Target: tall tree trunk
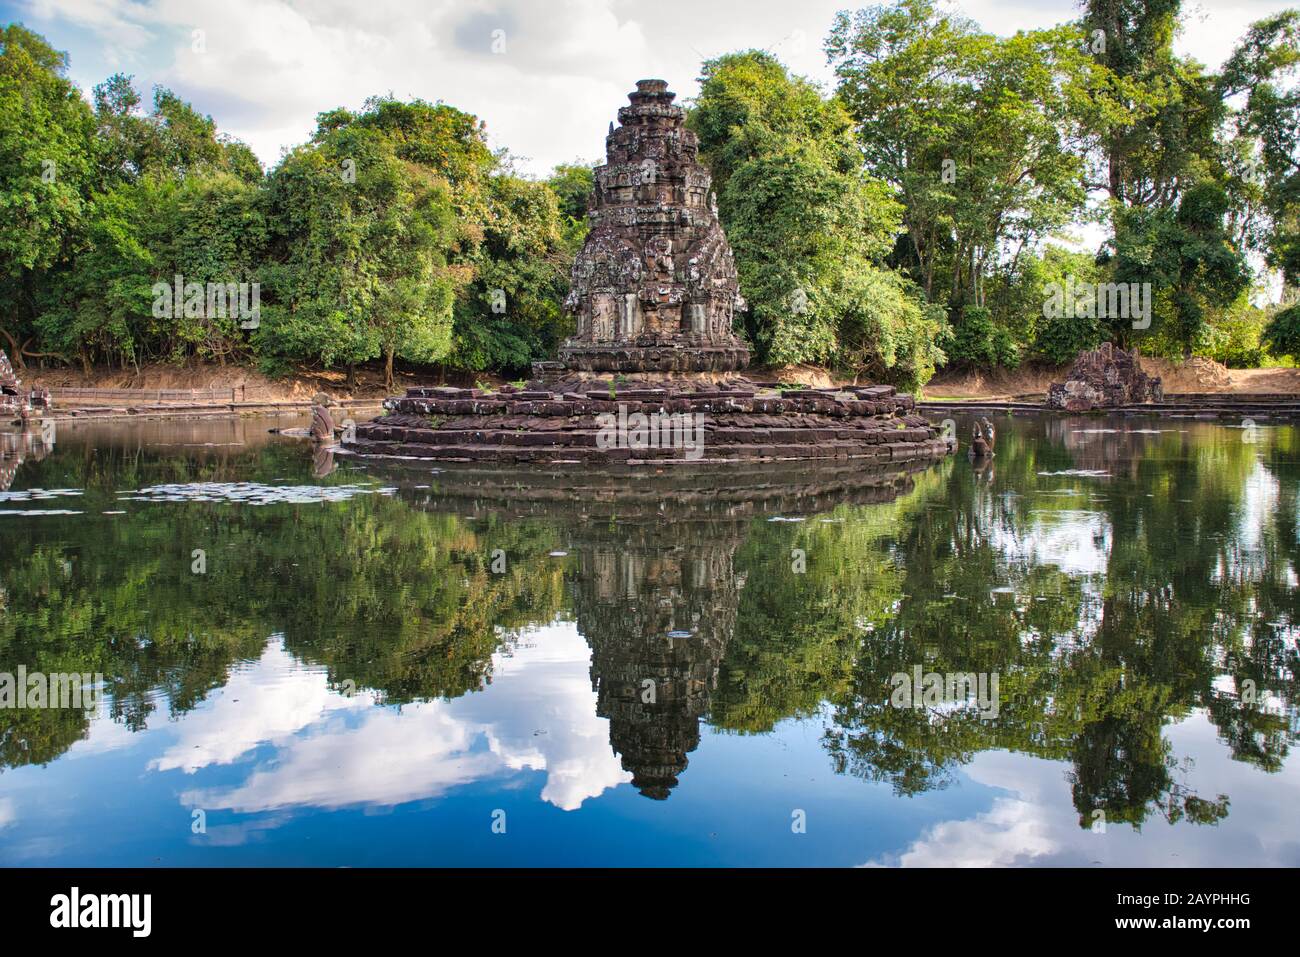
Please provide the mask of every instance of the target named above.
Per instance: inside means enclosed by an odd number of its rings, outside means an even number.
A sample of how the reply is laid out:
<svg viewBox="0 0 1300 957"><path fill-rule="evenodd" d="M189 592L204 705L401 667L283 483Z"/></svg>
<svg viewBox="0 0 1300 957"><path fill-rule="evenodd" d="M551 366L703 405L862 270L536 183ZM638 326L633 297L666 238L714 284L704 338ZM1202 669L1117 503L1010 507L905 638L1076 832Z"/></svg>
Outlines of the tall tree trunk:
<svg viewBox="0 0 1300 957"><path fill-rule="evenodd" d="M10 344L10 351L12 358L14 364L18 370L24 371L26 367L22 354L22 350L17 341L7 329L0 328L0 334L3 334Z"/></svg>

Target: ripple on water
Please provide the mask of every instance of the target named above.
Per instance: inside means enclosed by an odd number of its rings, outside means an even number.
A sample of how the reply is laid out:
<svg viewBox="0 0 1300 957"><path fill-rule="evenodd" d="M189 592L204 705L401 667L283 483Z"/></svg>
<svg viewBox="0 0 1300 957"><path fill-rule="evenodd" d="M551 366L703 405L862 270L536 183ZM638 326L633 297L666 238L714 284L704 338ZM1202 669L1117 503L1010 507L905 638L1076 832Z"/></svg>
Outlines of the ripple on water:
<svg viewBox="0 0 1300 957"><path fill-rule="evenodd" d="M119 501L160 502L222 502L251 505L304 504L347 501L358 495L377 494L391 496L397 492L396 487L381 487L376 484L362 485L355 484L332 486L298 485L277 486L251 482L234 483L187 483L152 486L137 490L125 490L118 493Z"/></svg>
<svg viewBox="0 0 1300 957"><path fill-rule="evenodd" d="M19 502L48 500L71 496L79 496L84 493L84 489L53 489L49 490L38 488L30 488L25 490L0 491L0 503L7 502Z"/></svg>
<svg viewBox="0 0 1300 957"><path fill-rule="evenodd" d="M23 490L0 491L0 503L49 501L72 496L82 496L84 489L56 489L30 488ZM33 517L79 515L84 513L76 510L49 508L40 509L0 509L0 516Z"/></svg>
<svg viewBox="0 0 1300 957"><path fill-rule="evenodd" d="M1077 429L1071 430L1073 434L1140 434L1187 433L1187 429L1148 429L1144 428L1130 429L1096 428L1094 429Z"/></svg>

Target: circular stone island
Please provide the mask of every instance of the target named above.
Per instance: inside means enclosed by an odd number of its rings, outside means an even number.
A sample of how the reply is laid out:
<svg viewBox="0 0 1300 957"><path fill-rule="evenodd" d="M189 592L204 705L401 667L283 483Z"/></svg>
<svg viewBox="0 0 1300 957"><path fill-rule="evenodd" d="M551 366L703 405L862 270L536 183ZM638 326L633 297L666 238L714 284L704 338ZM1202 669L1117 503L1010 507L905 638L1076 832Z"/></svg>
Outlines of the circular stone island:
<svg viewBox="0 0 1300 957"><path fill-rule="evenodd" d="M913 397L897 394L893 386L849 386L831 389L795 388L772 382L755 382L736 377L715 382L631 377L603 379L575 375L549 382L534 379L523 387L505 386L498 391L454 387L412 388L403 396L385 400L386 415L356 426L343 451L362 455L468 462L609 463L717 462L750 460L857 459L876 462L902 462L941 458L955 449L955 439L942 435L914 410Z"/></svg>

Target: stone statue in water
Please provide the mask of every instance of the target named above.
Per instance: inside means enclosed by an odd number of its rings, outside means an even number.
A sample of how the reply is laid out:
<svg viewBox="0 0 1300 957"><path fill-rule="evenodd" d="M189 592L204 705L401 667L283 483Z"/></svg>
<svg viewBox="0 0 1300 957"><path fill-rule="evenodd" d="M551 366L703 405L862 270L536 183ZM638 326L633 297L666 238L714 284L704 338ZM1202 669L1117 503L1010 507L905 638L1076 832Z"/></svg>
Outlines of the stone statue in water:
<svg viewBox="0 0 1300 957"><path fill-rule="evenodd" d="M983 459L990 458L995 454L994 449L996 438L994 427L988 418L984 417L981 421L974 423L972 429L971 443L968 449L968 456L972 459Z"/></svg>

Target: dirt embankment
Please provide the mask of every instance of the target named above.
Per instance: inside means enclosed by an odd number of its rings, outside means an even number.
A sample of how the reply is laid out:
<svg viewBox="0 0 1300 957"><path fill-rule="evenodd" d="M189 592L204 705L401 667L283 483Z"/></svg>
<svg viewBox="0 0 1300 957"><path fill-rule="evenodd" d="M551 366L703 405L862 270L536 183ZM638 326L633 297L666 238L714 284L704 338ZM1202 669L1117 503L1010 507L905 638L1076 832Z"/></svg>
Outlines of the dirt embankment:
<svg viewBox="0 0 1300 957"><path fill-rule="evenodd" d="M1267 393L1300 393L1300 368L1230 369L1212 360L1196 357L1186 363L1143 357L1141 362L1144 373L1161 377L1165 393L1213 393L1236 394ZM1027 365L1015 370L997 370L991 373L941 373L925 386L923 395L930 398L1007 399L1023 395L1045 395L1051 382L1065 381L1070 366ZM745 373L750 379L798 382L817 388L846 384L852 381L815 366L796 365L792 366L750 369Z"/></svg>
<svg viewBox="0 0 1300 957"><path fill-rule="evenodd" d="M1197 357L1185 363L1155 358L1141 357L1141 365L1146 374L1161 377L1165 394L1197 393L1249 394L1254 393L1300 393L1300 369L1286 368L1231 369L1211 360ZM1066 380L1069 367L1027 366L1012 371L998 370L993 373L946 373L935 377L924 389L925 396L931 398L1007 399L1017 396L1046 394L1049 384Z"/></svg>
<svg viewBox="0 0 1300 957"><path fill-rule="evenodd" d="M474 376L397 371L394 391L386 388L381 368L357 368L352 386L348 385L346 372L303 371L285 378L269 378L252 368L240 366L205 366L190 368L154 363L135 370L96 368L88 375L75 368L18 370L21 378L30 385L44 385L56 392L60 388L138 389L226 389L243 387L239 398L251 402L307 402L321 390L343 401L379 399L413 386L447 385L470 386L481 383L495 388L506 380L485 373ZM1185 363L1142 357L1142 367L1148 374L1162 377L1165 393L1300 393L1300 368L1229 369L1208 359L1197 358ZM1025 366L1014 371L998 370L992 373L941 373L922 390L926 398L1004 399L1022 395L1045 394L1050 383L1064 380L1069 367ZM796 365L779 367L753 367L744 373L749 379L797 382L817 389L853 382L814 365Z"/></svg>
<svg viewBox="0 0 1300 957"><path fill-rule="evenodd" d="M392 394L402 394L408 387L441 385L498 387L508 380L488 373L441 375L435 372L395 371L395 389L386 388L381 368L358 367L351 387L344 372L302 371L284 378L270 378L252 368L239 366L202 366L193 368L162 364L149 364L137 371L95 367L88 375L76 367L19 370L19 375L26 384L47 386L56 393L59 388L85 388L151 390L200 390L242 388L240 399L252 402L304 402L323 391L342 401L379 399ZM744 373L751 379L796 382L812 387L826 387L850 382L815 366L752 367Z"/></svg>
<svg viewBox="0 0 1300 957"><path fill-rule="evenodd" d="M317 393L323 391L342 401L379 399L395 392L401 394L407 387L443 384L444 380L435 373L423 374L399 371L395 373L395 390L386 389L382 369L357 368L353 384L349 386L345 372L302 372L282 378L270 378L252 368L239 366L203 366L192 368L161 364L144 365L138 371L96 367L87 375L81 369L67 368L19 370L19 375L26 384L47 386L56 394L60 388L130 389L137 390L183 390L240 389L239 401L258 402L307 402ZM474 385L473 381L465 382L449 375L444 382L451 385ZM482 375L479 380L499 384L499 378Z"/></svg>

